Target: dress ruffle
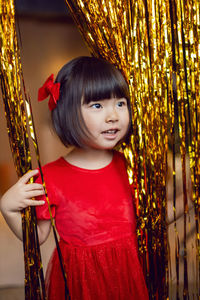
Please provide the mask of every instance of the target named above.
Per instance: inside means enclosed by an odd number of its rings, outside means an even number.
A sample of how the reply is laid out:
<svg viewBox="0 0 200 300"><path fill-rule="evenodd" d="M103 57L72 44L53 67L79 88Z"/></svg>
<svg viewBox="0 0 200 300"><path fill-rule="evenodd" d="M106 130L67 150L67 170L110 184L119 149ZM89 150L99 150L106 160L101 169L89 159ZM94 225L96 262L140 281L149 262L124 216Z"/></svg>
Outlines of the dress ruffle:
<svg viewBox="0 0 200 300"><path fill-rule="evenodd" d="M141 266L139 262L136 245L136 240L132 235L121 239L92 246L84 246L78 247L69 245L62 240L60 242L60 246L64 261L65 261L65 268L71 300L127 300L131 299L144 300L148 300L148 294ZM64 280L62 275L58 257L57 250L55 249L50 260L47 271L46 278L47 300L64 300L65 298Z"/></svg>

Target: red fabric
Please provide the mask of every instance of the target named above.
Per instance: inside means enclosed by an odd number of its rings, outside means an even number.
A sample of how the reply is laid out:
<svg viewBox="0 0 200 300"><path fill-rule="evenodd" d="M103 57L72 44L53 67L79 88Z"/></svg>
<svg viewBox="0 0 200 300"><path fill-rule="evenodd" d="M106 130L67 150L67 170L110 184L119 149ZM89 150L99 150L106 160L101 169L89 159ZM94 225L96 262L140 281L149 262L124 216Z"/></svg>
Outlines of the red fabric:
<svg viewBox="0 0 200 300"><path fill-rule="evenodd" d="M135 230L135 219L131 191L129 185L124 158L120 153L114 152L113 160L109 165L104 168L97 170L88 170L76 167L71 165L62 158L43 167L44 177L47 187L49 199L52 206L53 215L55 218L56 227L61 239L60 245L64 259L71 299L72 300L89 300L112 299L116 300L135 299L147 300L148 296L137 254L137 246ZM57 252L54 253L49 264L46 281L49 300L59 299L64 300L64 284L57 256ZM47 204L36 209L38 219L49 219L49 215ZM37 182L42 181L38 177Z"/></svg>
<svg viewBox="0 0 200 300"><path fill-rule="evenodd" d="M93 246L81 246L77 247L68 245L62 241L60 243L62 254L64 259L69 291L72 300L148 300L148 295L141 267L139 262L135 245L136 242L132 235L121 239ZM64 281L59 264L57 251L55 250L48 266L46 277L47 300L53 300L64 299Z"/></svg>

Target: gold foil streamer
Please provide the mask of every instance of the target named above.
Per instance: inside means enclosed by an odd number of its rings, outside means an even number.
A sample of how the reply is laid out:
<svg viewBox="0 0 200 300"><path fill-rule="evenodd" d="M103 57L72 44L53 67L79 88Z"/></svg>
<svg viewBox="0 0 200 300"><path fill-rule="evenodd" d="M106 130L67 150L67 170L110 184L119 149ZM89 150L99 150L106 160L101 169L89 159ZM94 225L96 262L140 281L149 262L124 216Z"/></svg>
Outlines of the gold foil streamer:
<svg viewBox="0 0 200 300"><path fill-rule="evenodd" d="M2 94L7 122L7 126L10 144L11 149L16 170L19 177L31 169L31 157L30 153L26 119L25 107L21 85L23 78L21 66L20 57L15 26L15 18L14 1L0 0L0 14L1 18L0 23L0 37L1 41L0 62L0 74ZM25 299L38 300L45 299L45 293L43 271L40 252L39 244L37 235L36 216L34 207L30 207L23 210L22 215L23 243L24 249L25 271Z"/></svg>
<svg viewBox="0 0 200 300"><path fill-rule="evenodd" d="M25 98L26 109L31 138L34 145L37 160L43 185L45 192L46 201L47 201L50 218L52 228L57 249L60 264L61 270L63 276L65 288L65 298L66 300L70 300L69 290L68 289L67 282L67 278L64 266L64 262L63 259L58 240L56 228L54 219L53 218L51 208L45 183L41 165L40 160L39 148L38 145L36 133L34 124L33 119L32 109L30 99L26 94L25 90L25 86L24 88Z"/></svg>
<svg viewBox="0 0 200 300"><path fill-rule="evenodd" d="M189 231L186 222L188 218L188 203L186 187L186 163L187 147L189 152L190 160L191 178L193 185L193 198L195 211L196 229L196 288L195 286L196 295L200 295L199 285L200 281L199 278L200 274L199 269L200 263L199 240L199 219L200 175L199 171L200 161L200 133L199 129L200 119L200 73L199 69L200 57L200 32L199 28L200 22L200 5L199 1L176 1L171 4L171 16L173 23L172 31L174 38L174 42L173 55L174 59L173 63L174 75L174 82L177 87L177 94L176 98L177 104L179 123L179 134L181 142L180 151L181 151L182 167L183 189L184 223L184 279L183 298L188 300L188 289L187 254L187 234Z"/></svg>
<svg viewBox="0 0 200 300"><path fill-rule="evenodd" d="M188 299L188 278L186 237L187 233L186 223L188 210L186 187L186 171L185 164L187 147L186 142L189 135L188 140L193 189L193 197L195 209L196 231L196 288L193 292L193 297L199 295L199 255L200 250L199 246L200 160L200 93L199 85L200 79L200 5L199 0L132 0L66 0L75 21L92 55L106 59L117 66L123 73L129 84L133 113L133 129L134 133L129 144L125 146L124 152L128 163L129 180L135 191L137 220L137 230L139 245L139 250L149 289L150 299L165 299L169 298L168 287L168 252L166 216L166 182L168 139L169 128L172 136L173 160L174 195L174 217L176 222L176 191L175 146L176 140L175 131L176 123L178 124L181 146L183 187L184 221L184 286L183 295L184 299ZM176 241L175 245L176 255L177 288L176 296L179 300L179 258L180 254L179 237L175 221Z"/></svg>

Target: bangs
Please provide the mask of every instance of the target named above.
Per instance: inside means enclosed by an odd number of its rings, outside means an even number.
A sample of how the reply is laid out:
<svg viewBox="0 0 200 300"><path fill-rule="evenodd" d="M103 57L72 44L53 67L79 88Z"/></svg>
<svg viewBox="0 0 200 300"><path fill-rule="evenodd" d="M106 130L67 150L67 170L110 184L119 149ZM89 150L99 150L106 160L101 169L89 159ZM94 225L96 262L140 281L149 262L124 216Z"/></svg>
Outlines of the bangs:
<svg viewBox="0 0 200 300"><path fill-rule="evenodd" d="M83 103L87 104L92 101L96 101L113 98L124 98L129 99L129 91L127 83L122 75L113 65L109 64L105 61L97 59L94 64L94 59L90 67L87 63L87 68L83 66L81 79L83 79L82 90L82 95Z"/></svg>

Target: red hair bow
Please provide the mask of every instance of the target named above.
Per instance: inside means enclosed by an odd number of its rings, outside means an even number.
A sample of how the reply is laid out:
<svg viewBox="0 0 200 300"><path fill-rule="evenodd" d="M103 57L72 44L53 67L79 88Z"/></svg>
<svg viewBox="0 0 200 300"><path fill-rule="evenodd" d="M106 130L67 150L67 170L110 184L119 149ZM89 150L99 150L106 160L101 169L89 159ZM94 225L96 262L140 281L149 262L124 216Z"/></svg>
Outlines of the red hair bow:
<svg viewBox="0 0 200 300"><path fill-rule="evenodd" d="M48 104L50 110L52 111L56 107L58 99L59 99L60 89L60 83L54 83L54 75L52 74L45 82L43 86L38 90L38 101L42 101L48 97L50 95L49 101Z"/></svg>

